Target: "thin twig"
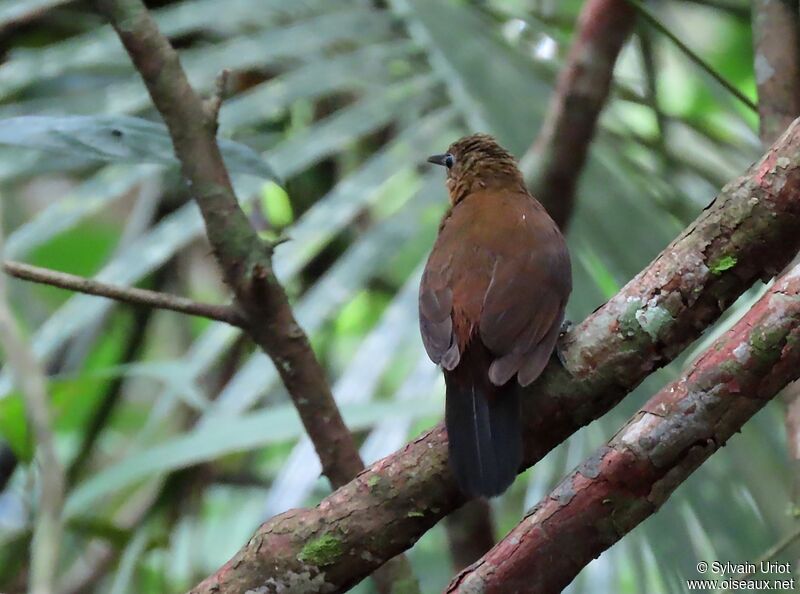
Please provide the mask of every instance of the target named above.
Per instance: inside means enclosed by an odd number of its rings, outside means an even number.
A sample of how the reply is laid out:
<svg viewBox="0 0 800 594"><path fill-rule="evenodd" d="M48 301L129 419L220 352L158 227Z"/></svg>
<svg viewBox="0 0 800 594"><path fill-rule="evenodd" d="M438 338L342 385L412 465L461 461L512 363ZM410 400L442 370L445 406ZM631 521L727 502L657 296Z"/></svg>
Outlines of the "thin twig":
<svg viewBox="0 0 800 594"><path fill-rule="evenodd" d="M240 327L244 327L245 319L233 305L219 305L199 303L187 298L145 289L110 284L71 274L13 261L4 261L3 270L8 274L17 278L87 294L104 297L131 304L147 306L202 317Z"/></svg>
<svg viewBox="0 0 800 594"><path fill-rule="evenodd" d="M756 104L734 85L720 74L665 26L650 10L638 0L626 0L637 9L645 20L655 29L672 41L676 46L680 50L693 62L709 75L741 102L755 112L759 112Z"/></svg>
<svg viewBox="0 0 800 594"><path fill-rule="evenodd" d="M637 30L637 36L639 43L639 48L645 76L645 99L652 110L655 116L658 134L658 140L660 152L664 152L664 146L666 142L666 124L663 111L659 107L657 83L657 76L653 43L651 38L650 31L645 28L640 26Z"/></svg>
<svg viewBox="0 0 800 594"><path fill-rule="evenodd" d="M753 564L755 567L760 568L761 564L773 560L780 555L790 546L800 539L800 526L794 530L788 533L772 546L763 553ZM747 580L760 572L749 572L734 575L736 580ZM728 589L723 592L732 592Z"/></svg>
<svg viewBox="0 0 800 594"><path fill-rule="evenodd" d="M224 68L218 75L215 82L215 90L211 97L204 102L203 107L205 112L206 124L213 134L216 134L218 127L218 122L219 112L226 94L229 75L230 71Z"/></svg>
<svg viewBox="0 0 800 594"><path fill-rule="evenodd" d="M750 17L750 12L747 6L721 0L683 0L684 2L701 6L704 6L708 8L725 12L736 18L744 21L748 21Z"/></svg>
<svg viewBox="0 0 800 594"><path fill-rule="evenodd" d="M8 303L5 277L0 274L0 342L15 381L23 395L28 423L33 427L40 468L40 486L39 504L34 523L34 530L31 548L31 566L28 591L32 594L51 594L55 592L55 581L59 560L59 551L63 528L61 515L64 493L64 472L56 453L44 373L19 329ZM3 254L2 213L0 209L0 262Z"/></svg>

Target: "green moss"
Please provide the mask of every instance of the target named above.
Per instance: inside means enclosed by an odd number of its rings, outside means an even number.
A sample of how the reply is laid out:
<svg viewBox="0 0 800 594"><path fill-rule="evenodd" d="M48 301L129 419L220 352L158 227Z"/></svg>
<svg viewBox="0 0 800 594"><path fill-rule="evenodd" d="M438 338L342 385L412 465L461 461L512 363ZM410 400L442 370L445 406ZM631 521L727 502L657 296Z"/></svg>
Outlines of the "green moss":
<svg viewBox="0 0 800 594"><path fill-rule="evenodd" d="M420 511L415 510L411 510L413 511L409 511L406 515L410 518L415 517L424 517L424 513Z"/></svg>
<svg viewBox="0 0 800 594"><path fill-rule="evenodd" d="M657 340L662 330L673 322L674 318L667 309L657 306L647 307L636 312L636 318L642 328L654 342Z"/></svg>
<svg viewBox="0 0 800 594"><path fill-rule="evenodd" d="M618 324L623 336L630 338L634 337L640 332L641 328L637 316L639 309L642 304L641 300L637 298L638 299L633 299L628 303L624 312L619 318Z"/></svg>
<svg viewBox="0 0 800 594"><path fill-rule="evenodd" d="M303 548L297 557L301 562L318 567L329 565L335 563L342 554L342 546L339 539L329 534L325 534L319 538L309 541Z"/></svg>
<svg viewBox="0 0 800 594"><path fill-rule="evenodd" d="M368 479L367 484L370 489L374 489L380 482L381 479L379 475L374 475Z"/></svg>
<svg viewBox="0 0 800 594"><path fill-rule="evenodd" d="M770 332L760 331L756 331L751 335L749 343L752 348L753 355L761 362L770 363L776 359L780 354L781 347L785 337L785 332L779 328Z"/></svg>
<svg viewBox="0 0 800 594"><path fill-rule="evenodd" d="M730 360L725 360L720 365L720 370L723 372L733 376L737 375L739 373L741 366L737 362Z"/></svg>
<svg viewBox="0 0 800 594"><path fill-rule="evenodd" d="M734 267L738 261L735 256L727 255L717 260L709 265L709 269L712 273L716 275L720 275L724 271L728 270Z"/></svg>

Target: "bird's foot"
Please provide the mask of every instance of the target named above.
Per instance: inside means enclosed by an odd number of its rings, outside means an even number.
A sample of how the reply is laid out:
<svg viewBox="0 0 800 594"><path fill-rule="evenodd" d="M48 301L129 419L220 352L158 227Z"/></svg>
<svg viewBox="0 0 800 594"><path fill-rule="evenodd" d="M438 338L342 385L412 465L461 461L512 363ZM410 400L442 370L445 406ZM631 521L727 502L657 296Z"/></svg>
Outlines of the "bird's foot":
<svg viewBox="0 0 800 594"><path fill-rule="evenodd" d="M555 352L558 359L561 365L565 370L569 371L567 367L564 352L566 345L565 343L567 335L570 332L574 325L570 320L563 320L556 343Z"/></svg>

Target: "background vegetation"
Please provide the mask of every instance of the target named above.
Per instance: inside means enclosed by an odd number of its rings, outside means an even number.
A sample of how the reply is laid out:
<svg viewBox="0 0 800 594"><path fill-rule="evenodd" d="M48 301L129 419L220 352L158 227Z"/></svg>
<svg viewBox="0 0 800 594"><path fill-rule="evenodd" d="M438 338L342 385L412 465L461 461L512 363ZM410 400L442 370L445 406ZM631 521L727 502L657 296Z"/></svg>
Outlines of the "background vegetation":
<svg viewBox="0 0 800 594"><path fill-rule="evenodd" d="M162 29L179 49L194 87L209 94L220 69L231 69L231 93L220 112L220 135L233 141L225 152L239 195L260 234L289 239L275 250L275 268L326 369L350 427L359 434L366 463L388 454L441 418L444 384L422 350L415 317L418 277L446 203L441 171L424 166L424 159L467 131L491 131L533 171L534 160L524 158L539 129L582 2L573 1L321 0L185 0L149 3ZM48 370L58 452L68 467L64 561L58 572L63 592L181 592L214 570L246 541L260 521L286 509L316 502L328 492L319 464L270 361L231 326L14 281L9 287L14 311ZM0 172L6 257L120 284L140 285L218 303L229 300L203 234L201 218L179 179L166 132L123 116L157 120L149 98L116 37L82 2L44 0L0 1ZM747 2L673 1L652 4L633 36L620 57L612 93L579 186L569 230L575 288L568 315L578 321L616 292L696 216L721 186L761 154L756 114L738 94L755 101L750 12ZM781 404L774 401L673 496L662 511L585 569L569 592L680 592L699 559L754 560L795 528ZM23 582L38 478L22 403L5 372L0 377L0 591L15 591ZM611 413L571 438L492 503L499 536L516 524L521 515L692 357L691 352L652 377ZM452 575L443 525L429 532L409 554L425 592L443 588ZM725 318L734 318L756 297L753 290ZM254 150L286 184L264 181L270 174ZM705 344L725 326L725 320L700 341ZM115 139L116 130L128 136L124 148Z"/></svg>

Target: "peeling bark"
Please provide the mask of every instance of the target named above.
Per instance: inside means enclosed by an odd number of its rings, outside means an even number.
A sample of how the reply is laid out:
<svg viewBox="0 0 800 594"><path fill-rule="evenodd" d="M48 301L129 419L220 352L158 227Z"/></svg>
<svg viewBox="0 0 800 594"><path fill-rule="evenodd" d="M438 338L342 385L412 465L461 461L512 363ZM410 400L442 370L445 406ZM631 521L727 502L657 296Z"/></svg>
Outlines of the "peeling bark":
<svg viewBox="0 0 800 594"><path fill-rule="evenodd" d="M768 279L787 264L800 245L800 121L796 122L765 156L744 175L728 184L706 210L643 271L614 297L568 334L562 347L568 372L553 359L540 379L529 388L523 410L526 444L525 466L532 465L571 434L608 411L647 376L679 354L739 296L758 279ZM445 429L440 425L374 465L326 498L316 508L292 510L265 522L246 546L226 565L191 591L196 594L231 593L264 588L263 592L279 592L299 573L325 577L319 592L343 592L388 559L408 548L440 519L464 503L448 468ZM297 558L308 542L328 535L337 541L336 552L315 564Z"/></svg>
<svg viewBox="0 0 800 594"><path fill-rule="evenodd" d="M482 559L459 575L448 588L449 594L518 592L545 594L561 592L586 565L661 507L670 494L788 383L800 377L800 265L782 278L735 326L713 344L681 378L665 387L646 403L614 437L561 482L528 516Z"/></svg>

